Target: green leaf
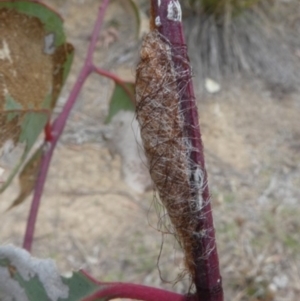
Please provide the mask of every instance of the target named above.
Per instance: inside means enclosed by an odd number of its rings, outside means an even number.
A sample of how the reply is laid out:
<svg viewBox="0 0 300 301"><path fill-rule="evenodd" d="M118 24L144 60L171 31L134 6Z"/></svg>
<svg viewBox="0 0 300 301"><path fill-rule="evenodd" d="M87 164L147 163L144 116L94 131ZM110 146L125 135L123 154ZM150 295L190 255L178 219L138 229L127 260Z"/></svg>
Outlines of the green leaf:
<svg viewBox="0 0 300 301"><path fill-rule="evenodd" d="M122 110L129 111L134 111L135 107L133 102L134 88L134 84L132 83L127 83L125 81L123 85L116 83L110 102L108 116L106 117L105 124L110 123L112 119L118 112Z"/></svg>
<svg viewBox="0 0 300 301"><path fill-rule="evenodd" d="M138 6L134 0L127 0L132 8L133 9L137 24L137 34L136 34L138 38L140 32L141 24L141 19L140 10Z"/></svg>
<svg viewBox="0 0 300 301"><path fill-rule="evenodd" d="M75 272L69 277L65 277L61 276L53 260L49 259L41 259L32 257L26 250L9 245L0 246L0 300L29 301L80 301L84 300L97 301L106 301L114 299L117 297L132 297L132 299L145 300L166 300L179 301L196 300L196 298L186 298L182 295L164 290L128 283L103 283L96 280L82 271Z"/></svg>
<svg viewBox="0 0 300 301"><path fill-rule="evenodd" d="M0 87L0 177L4 170L4 176L0 180L0 193L6 189L21 166L25 162L32 147L42 132L52 113L60 92L69 72L73 57L74 50L72 45L68 44L63 29L63 22L59 15L41 3L22 0L24 1L0 1Z"/></svg>
<svg viewBox="0 0 300 301"><path fill-rule="evenodd" d="M59 273L53 260L49 259L40 259L32 257L28 252L20 248L9 245L5 246L0 246L0 300L5 299L9 300L12 298L16 301L24 301L26 298L31 301L51 301L55 300L66 301L78 301L106 287L108 285L96 283L90 279L81 272L74 272L71 277L62 277Z"/></svg>
<svg viewBox="0 0 300 301"><path fill-rule="evenodd" d="M88 296L94 293L100 289L101 287L102 286L98 285L86 277L83 273L79 271L80 272L73 272L72 276L71 278L67 278L63 277L62 278L63 283L67 285L69 288L69 296L68 301L73 301L82 300L83 298Z"/></svg>

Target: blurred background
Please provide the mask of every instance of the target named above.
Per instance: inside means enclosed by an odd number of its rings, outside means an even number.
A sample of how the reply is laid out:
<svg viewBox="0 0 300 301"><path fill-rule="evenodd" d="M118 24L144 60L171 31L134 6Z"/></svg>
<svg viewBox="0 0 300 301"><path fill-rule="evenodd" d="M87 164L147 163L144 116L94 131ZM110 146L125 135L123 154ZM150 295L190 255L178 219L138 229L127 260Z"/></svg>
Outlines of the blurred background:
<svg viewBox="0 0 300 301"><path fill-rule="evenodd" d="M181 0L185 33L192 64L212 200L220 261L226 300L237 301L298 301L300 297L300 121L300 0ZM140 138L130 132L135 125L134 114L116 117L110 124L105 124L114 85L111 81L93 74L85 84L53 158L41 205L33 251L34 256L53 258L64 273L74 269L83 268L102 281L129 281L162 287L184 293L189 289L188 276L177 282L183 272L182 254L174 238L160 233L164 218L144 170L139 163L140 154L136 155L136 144L140 144ZM148 30L149 0L136 1L140 16L140 28L137 28L136 15L129 0L111 1L95 55L95 62L99 67L112 71L127 81L134 81L139 49L142 37ZM100 0L47 0L46 3L54 8L63 16L68 39L75 47L76 51L72 70L54 113L60 112L82 66ZM16 181L0 198L1 220L0 242L21 245L31 199L4 214L18 189Z"/></svg>

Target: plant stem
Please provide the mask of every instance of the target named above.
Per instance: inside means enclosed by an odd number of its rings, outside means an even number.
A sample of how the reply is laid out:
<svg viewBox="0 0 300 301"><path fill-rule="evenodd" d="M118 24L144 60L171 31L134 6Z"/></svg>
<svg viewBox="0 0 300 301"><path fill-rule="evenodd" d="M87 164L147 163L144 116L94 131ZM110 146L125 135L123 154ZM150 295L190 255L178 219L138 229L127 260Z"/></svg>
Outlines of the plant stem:
<svg viewBox="0 0 300 301"><path fill-rule="evenodd" d="M84 270L79 271L92 282L99 286L99 290L93 294L83 299L82 301L90 301L105 300L109 300L117 298L128 298L136 300L151 301L198 301L197 296L193 295L183 295L169 291L143 285L128 283L120 283L116 282L112 283L107 283L101 282L97 280L90 275Z"/></svg>
<svg viewBox="0 0 300 301"><path fill-rule="evenodd" d="M35 227L38 211L45 182L54 150L62 133L69 115L75 103L81 89L86 79L93 70L93 65L92 60L100 30L103 23L105 12L108 6L109 0L103 0L99 8L97 18L94 27L86 58L76 82L73 87L68 99L61 113L53 123L52 128L52 132L53 140L45 143L45 150L42 159L39 174L35 188L30 210L23 244L23 248L30 252L32 247Z"/></svg>
<svg viewBox="0 0 300 301"><path fill-rule="evenodd" d="M98 74L106 77L111 79L112 80L117 84L123 88L123 89L128 95L133 103L134 105L135 103L135 99L134 94L130 91L126 85L123 80L113 73L103 69L99 68L95 66L93 66L93 71Z"/></svg>
<svg viewBox="0 0 300 301"><path fill-rule="evenodd" d="M183 295L169 291L148 286L129 283L105 283L97 282L98 285L103 287L99 291L83 299L82 301L112 300L118 298L128 298L136 300L151 301L197 301L197 298L194 296L189 296Z"/></svg>
<svg viewBox="0 0 300 301"><path fill-rule="evenodd" d="M203 206L197 219L197 224L194 230L195 242L192 249L192 255L194 263L193 280L197 290L198 300L209 301L223 301L223 293L219 268L219 261L216 247L215 236L209 190L206 184L202 192ZM156 30L170 42L172 54L172 60L175 70L182 74L190 74L190 69L186 46L182 26L180 5L178 0L151 0L152 5L151 16L151 29ZM191 146L190 158L191 166L200 166L204 174L204 183L207 183L207 174L205 168L205 164L200 130L192 80L187 81L177 76L177 90L180 91L182 101L179 105L183 114L184 121L186 125L185 130ZM204 232L206 235L199 235ZM197 237L195 233L199 234Z"/></svg>

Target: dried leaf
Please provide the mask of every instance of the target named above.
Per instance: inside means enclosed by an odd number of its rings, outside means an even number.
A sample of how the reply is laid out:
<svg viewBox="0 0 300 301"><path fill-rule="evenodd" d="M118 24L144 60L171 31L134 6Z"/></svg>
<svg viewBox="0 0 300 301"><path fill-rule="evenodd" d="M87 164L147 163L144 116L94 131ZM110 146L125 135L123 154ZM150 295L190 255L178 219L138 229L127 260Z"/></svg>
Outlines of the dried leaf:
<svg viewBox="0 0 300 301"><path fill-rule="evenodd" d="M30 195L34 188L39 173L39 169L42 157L44 145L42 145L33 155L28 161L26 164L23 168L19 176L20 190L18 197L16 198L12 204L8 209L8 210L20 204Z"/></svg>

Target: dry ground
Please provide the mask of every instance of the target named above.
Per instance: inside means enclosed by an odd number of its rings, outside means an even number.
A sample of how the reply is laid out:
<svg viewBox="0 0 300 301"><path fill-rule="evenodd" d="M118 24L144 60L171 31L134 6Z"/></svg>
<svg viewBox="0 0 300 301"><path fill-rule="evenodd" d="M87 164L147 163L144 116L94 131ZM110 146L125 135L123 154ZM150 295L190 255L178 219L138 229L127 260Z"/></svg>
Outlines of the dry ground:
<svg viewBox="0 0 300 301"><path fill-rule="evenodd" d="M226 300L296 301L300 299L300 189L300 129L299 125L300 95L291 95L280 100L273 99L272 94L254 79L243 79L223 88L219 95L202 97L199 101L199 110L214 210L215 221ZM157 260L163 238L155 228L159 220L153 207L153 192L137 195L124 184L120 176L120 159L111 157L102 138L103 124L108 108L108 101L112 86L108 80L93 75L85 86L79 98L62 140L55 153L48 178L39 215L33 252L36 256L54 258L62 272L83 268L103 281L130 281L164 287L186 293L188 286L183 280L175 285L161 282L157 266ZM95 59L99 65L115 72L126 79L133 79L138 47L134 37L134 17L128 17L130 10L114 1L108 13L105 27ZM60 100L60 107L65 100L82 64L99 1L93 0L75 0L69 1L49 0L48 3L57 8L66 20L66 30L77 51L72 73ZM30 203L28 199L27 202L5 214L1 213L1 224L0 242L21 245ZM165 238L159 266L163 278L172 282L180 271L181 254L172 238ZM2 213L7 207L16 191L16 183L2 195L0 207Z"/></svg>

